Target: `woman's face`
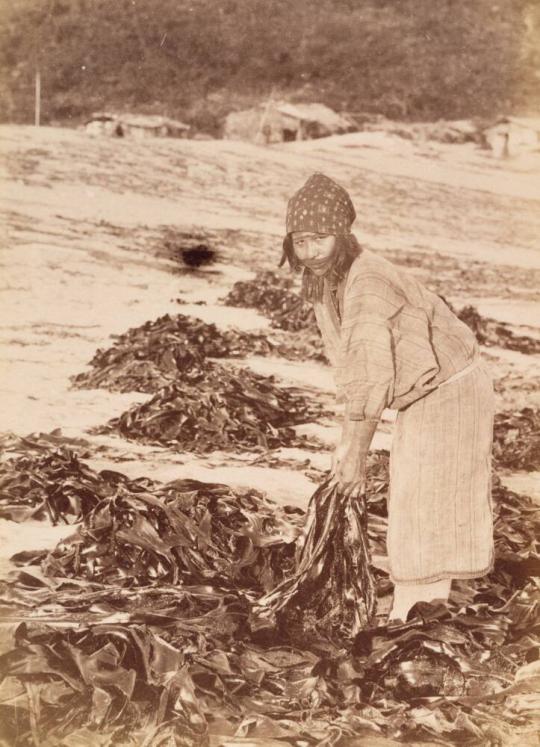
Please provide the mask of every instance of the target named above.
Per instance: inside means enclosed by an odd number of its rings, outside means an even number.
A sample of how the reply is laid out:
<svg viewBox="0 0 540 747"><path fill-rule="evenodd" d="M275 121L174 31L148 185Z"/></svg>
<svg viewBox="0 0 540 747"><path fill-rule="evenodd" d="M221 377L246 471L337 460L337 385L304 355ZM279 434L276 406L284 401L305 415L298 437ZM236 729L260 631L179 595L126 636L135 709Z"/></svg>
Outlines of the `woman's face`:
<svg viewBox="0 0 540 747"><path fill-rule="evenodd" d="M298 260L307 267L316 275L320 276L325 275L332 263L332 256L335 244L335 235L304 232L292 232L293 247Z"/></svg>

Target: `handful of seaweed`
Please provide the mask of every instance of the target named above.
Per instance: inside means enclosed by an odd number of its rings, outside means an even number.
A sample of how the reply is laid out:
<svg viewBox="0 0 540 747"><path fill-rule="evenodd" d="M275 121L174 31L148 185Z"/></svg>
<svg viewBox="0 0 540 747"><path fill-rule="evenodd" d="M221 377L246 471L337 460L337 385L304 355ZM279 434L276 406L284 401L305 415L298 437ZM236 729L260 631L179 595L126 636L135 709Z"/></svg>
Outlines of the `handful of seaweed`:
<svg viewBox="0 0 540 747"><path fill-rule="evenodd" d="M311 304L304 302L297 292L293 290L293 280L282 276L272 271L265 271L257 274L252 281L238 281L223 301L228 306L254 307L271 318L273 327L291 331L310 330L317 334L317 325L315 315Z"/></svg>
<svg viewBox="0 0 540 747"><path fill-rule="evenodd" d="M148 402L135 406L96 431L102 433L117 431L125 437L153 444L167 445L176 449L204 453L219 449L267 449L286 445L305 444L306 440L296 436L292 426L311 421L322 414L322 407L314 402L310 402L295 388L277 386L273 377L265 377L243 369L231 369L208 362L202 365L198 362L184 372L183 382L164 387Z"/></svg>
<svg viewBox="0 0 540 747"><path fill-rule="evenodd" d="M293 574L258 602L261 609L260 619L276 617L280 628L287 631L289 636L303 640L312 633L323 634L334 640L350 640L373 622L376 604L375 585L370 569L370 558L367 535L367 512L365 498L345 498L336 487L326 482L319 487L310 500L303 532L297 543L297 560Z"/></svg>
<svg viewBox="0 0 540 747"><path fill-rule="evenodd" d="M495 414L494 431L494 443L493 452L496 465L502 467L513 469L521 469L529 471L540 470L540 411L535 408L528 407L516 412L504 412Z"/></svg>

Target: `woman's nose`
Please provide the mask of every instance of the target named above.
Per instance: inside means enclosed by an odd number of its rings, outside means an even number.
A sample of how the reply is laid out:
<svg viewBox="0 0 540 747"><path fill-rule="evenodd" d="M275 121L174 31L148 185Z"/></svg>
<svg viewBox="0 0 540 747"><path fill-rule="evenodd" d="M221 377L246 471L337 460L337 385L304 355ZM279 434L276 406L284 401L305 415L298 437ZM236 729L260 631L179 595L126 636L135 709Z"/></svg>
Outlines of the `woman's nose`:
<svg viewBox="0 0 540 747"><path fill-rule="evenodd" d="M317 247L315 243L308 240L304 244L304 259L308 259L308 260L316 258L318 255L318 251Z"/></svg>

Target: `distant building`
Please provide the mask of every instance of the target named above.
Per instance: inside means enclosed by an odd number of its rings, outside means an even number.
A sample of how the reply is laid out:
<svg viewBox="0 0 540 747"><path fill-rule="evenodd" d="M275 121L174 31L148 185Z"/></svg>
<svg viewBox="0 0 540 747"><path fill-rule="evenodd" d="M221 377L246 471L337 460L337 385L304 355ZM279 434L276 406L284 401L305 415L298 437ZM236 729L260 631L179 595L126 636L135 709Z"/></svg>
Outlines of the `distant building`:
<svg viewBox="0 0 540 747"><path fill-rule="evenodd" d="M268 144L272 143L311 139L353 131L357 129L351 120L320 103L294 104L272 101L247 110L232 113L227 116L224 129L224 139L243 140Z"/></svg>
<svg viewBox="0 0 540 747"><path fill-rule="evenodd" d="M101 134L120 137L132 137L138 139L142 139L150 137L186 137L190 128L187 124L165 117L153 115L135 115L125 114L95 113L85 124L85 129L92 134Z"/></svg>

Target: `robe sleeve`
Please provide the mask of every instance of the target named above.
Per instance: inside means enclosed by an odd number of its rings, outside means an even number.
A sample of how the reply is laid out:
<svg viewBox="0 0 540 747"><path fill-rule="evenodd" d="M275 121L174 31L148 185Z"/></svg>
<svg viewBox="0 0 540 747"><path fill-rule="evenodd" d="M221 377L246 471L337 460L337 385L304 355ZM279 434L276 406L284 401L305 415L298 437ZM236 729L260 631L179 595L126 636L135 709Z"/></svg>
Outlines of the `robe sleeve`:
<svg viewBox="0 0 540 747"><path fill-rule="evenodd" d="M348 278L344 296L339 357L336 379L338 392L338 401L345 403L347 415L352 420L378 420L393 398L396 373L396 367L392 332L393 320L406 303L399 288L395 287L387 277L372 268L355 274Z"/></svg>

